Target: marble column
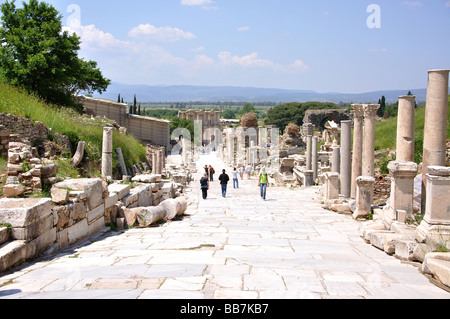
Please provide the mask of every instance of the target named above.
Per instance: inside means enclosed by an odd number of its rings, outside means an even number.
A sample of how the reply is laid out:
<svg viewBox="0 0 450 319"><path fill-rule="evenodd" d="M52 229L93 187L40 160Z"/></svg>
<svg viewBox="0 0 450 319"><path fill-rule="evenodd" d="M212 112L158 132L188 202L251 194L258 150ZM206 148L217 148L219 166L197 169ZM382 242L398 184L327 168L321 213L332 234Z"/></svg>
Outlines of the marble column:
<svg viewBox="0 0 450 319"><path fill-rule="evenodd" d="M312 169L312 135L308 135L306 141L307 139L307 144L306 161L306 170L311 171Z"/></svg>
<svg viewBox="0 0 450 319"><path fill-rule="evenodd" d="M335 173L340 173L340 149L341 148L337 147L333 149L332 156L332 172Z"/></svg>
<svg viewBox="0 0 450 319"><path fill-rule="evenodd" d="M102 168L101 172L103 177L112 177L112 162L113 140L113 128L111 127L104 127L103 130L102 156Z"/></svg>
<svg viewBox="0 0 450 319"><path fill-rule="evenodd" d="M363 104L353 104L352 107L354 111L354 123L353 146L352 171L351 180L351 198L356 198L357 188L357 183L356 179L362 175L362 155L363 133L363 117L364 119Z"/></svg>
<svg viewBox="0 0 450 319"><path fill-rule="evenodd" d="M152 174L159 174L157 173L158 161L157 154L154 150L152 153Z"/></svg>
<svg viewBox="0 0 450 319"><path fill-rule="evenodd" d="M364 114L363 145L362 168L362 175L374 177L374 162L375 140L375 119L376 113L380 106L379 104L365 104L363 110L364 108Z"/></svg>
<svg viewBox="0 0 450 319"><path fill-rule="evenodd" d="M399 161L413 162L414 160L415 127L415 96L399 96L398 115L397 135L396 154L396 160Z"/></svg>
<svg viewBox="0 0 450 319"><path fill-rule="evenodd" d="M449 70L430 70L428 76L428 84L425 117L423 158L422 175L422 188L421 201L422 213L426 207L426 194L427 190L426 183L428 170L428 166L446 166L446 136L447 128L448 104Z"/></svg>
<svg viewBox="0 0 450 319"><path fill-rule="evenodd" d="M374 155L375 133L375 120L376 112L380 106L379 104L366 104L363 106L364 114L363 142L362 163L362 175L357 178L356 210L352 216L356 219L365 216L371 212L371 208L373 201L373 196L375 180L374 175Z"/></svg>
<svg viewBox="0 0 450 319"><path fill-rule="evenodd" d="M351 192L351 174L352 158L351 141L351 137L352 121L341 121L341 147L340 174L341 190L341 194L346 198L350 198Z"/></svg>
<svg viewBox="0 0 450 319"><path fill-rule="evenodd" d="M312 162L313 180L315 184L318 176L318 137L314 136L312 140Z"/></svg>

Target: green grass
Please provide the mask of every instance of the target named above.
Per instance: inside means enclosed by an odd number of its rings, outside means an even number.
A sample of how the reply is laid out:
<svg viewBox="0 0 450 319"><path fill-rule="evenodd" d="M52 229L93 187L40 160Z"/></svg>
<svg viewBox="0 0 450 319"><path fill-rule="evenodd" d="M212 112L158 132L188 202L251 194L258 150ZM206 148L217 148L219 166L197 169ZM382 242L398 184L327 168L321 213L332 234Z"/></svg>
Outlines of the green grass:
<svg viewBox="0 0 450 319"><path fill-rule="evenodd" d="M103 124L82 116L73 110L54 106L45 103L38 98L29 94L18 88L13 87L4 83L0 79L0 112L7 113L28 118L34 121L39 121L43 123L54 131L68 136L71 140L74 152L79 141L86 141L85 153L93 161L98 163L101 159L101 155L103 132ZM144 161L146 152L144 146L140 144L138 140L129 135L121 134L115 131L113 135L113 148L121 147L125 160L127 166ZM117 165L116 160L113 164Z"/></svg>
<svg viewBox="0 0 450 319"><path fill-rule="evenodd" d="M395 150L396 146L397 122L397 117L391 118L378 122L377 121L375 132L375 150L379 150L388 149ZM424 126L425 120L425 105L416 109L415 116L415 139L416 143L415 158L415 162L420 163L422 159L423 145ZM450 138L450 126L447 124L447 138ZM448 107L449 111L447 120L450 121L450 96L449 101Z"/></svg>

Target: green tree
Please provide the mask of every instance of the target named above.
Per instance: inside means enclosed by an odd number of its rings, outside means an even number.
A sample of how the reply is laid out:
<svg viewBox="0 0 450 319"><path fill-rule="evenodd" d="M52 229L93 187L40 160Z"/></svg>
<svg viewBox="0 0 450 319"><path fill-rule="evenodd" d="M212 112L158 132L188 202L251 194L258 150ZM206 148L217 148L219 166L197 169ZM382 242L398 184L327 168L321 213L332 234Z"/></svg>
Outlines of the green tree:
<svg viewBox="0 0 450 319"><path fill-rule="evenodd" d="M381 96L383 97L377 102L380 104L380 108L377 110L377 114L379 117L383 117L385 113L386 107L386 100L385 96Z"/></svg>
<svg viewBox="0 0 450 319"><path fill-rule="evenodd" d="M121 98L120 93L119 93L117 102L120 103L121 102Z"/></svg>
<svg viewBox="0 0 450 319"><path fill-rule="evenodd" d="M75 106L73 96L83 91L91 94L95 92L103 93L110 84L110 80L104 77L94 61L86 61L77 56L80 49L80 38L75 34L70 35L67 31L62 32L62 15L52 6L46 3L33 0L23 4L23 8L16 8L14 1L7 1L1 5L0 54L1 76L10 84L24 87L28 91L36 94L48 102L60 105L69 106Z"/></svg>
<svg viewBox="0 0 450 319"><path fill-rule="evenodd" d="M241 110L240 108L239 115L241 116L245 114L255 112L255 106L249 103L246 103L242 108Z"/></svg>
<svg viewBox="0 0 450 319"><path fill-rule="evenodd" d="M309 102L301 103L297 102L288 103L279 105L268 111L267 117L264 121L266 125L273 125L277 126L280 130L284 131L287 125L291 123L297 124L299 126L303 126L303 119L307 110L312 109L340 109L337 105L333 103Z"/></svg>
<svg viewBox="0 0 450 319"><path fill-rule="evenodd" d="M137 114L137 103L136 94L134 95L133 110L133 114Z"/></svg>
<svg viewBox="0 0 450 319"><path fill-rule="evenodd" d="M193 142L194 136L194 125L193 121L186 119L182 119L178 117L174 117L170 119L171 123L170 124L170 133L171 135L173 131L178 128L184 128L188 129L191 135L191 138Z"/></svg>

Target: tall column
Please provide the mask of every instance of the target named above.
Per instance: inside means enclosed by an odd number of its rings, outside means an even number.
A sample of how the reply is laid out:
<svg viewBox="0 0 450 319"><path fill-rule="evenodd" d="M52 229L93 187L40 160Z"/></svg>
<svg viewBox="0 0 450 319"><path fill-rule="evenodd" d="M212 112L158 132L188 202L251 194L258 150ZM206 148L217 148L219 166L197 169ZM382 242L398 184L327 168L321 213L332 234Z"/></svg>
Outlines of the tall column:
<svg viewBox="0 0 450 319"><path fill-rule="evenodd" d="M346 198L350 198L351 192L351 172L352 160L351 139L351 135L352 121L341 121L341 149L340 172L341 190L341 194Z"/></svg>
<svg viewBox="0 0 450 319"><path fill-rule="evenodd" d="M309 135L307 137L307 144L306 161L306 170L312 171L312 137L313 136Z"/></svg>
<svg viewBox="0 0 450 319"><path fill-rule="evenodd" d="M315 184L318 176L318 137L314 136L312 140L312 162L313 180Z"/></svg>
<svg viewBox="0 0 450 319"><path fill-rule="evenodd" d="M399 161L413 162L414 160L415 127L415 96L399 96L398 115L397 135L396 154L396 160Z"/></svg>
<svg viewBox="0 0 450 319"><path fill-rule="evenodd" d="M426 207L426 175L428 172L428 166L446 166L445 158L446 154L446 135L447 127L448 103L449 70L430 70L428 76L428 82L427 97L425 115L424 140L423 155L421 204L423 213Z"/></svg>
<svg viewBox="0 0 450 319"><path fill-rule="evenodd" d="M366 215L371 212L371 208L373 201L373 194L375 181L374 174L374 155L375 133L375 118L376 112L380 106L379 104L366 104L363 106L364 114L364 133L362 165L362 175L357 178L356 210L353 215L355 219Z"/></svg>
<svg viewBox="0 0 450 319"><path fill-rule="evenodd" d="M363 132L363 119L364 113L362 104L353 104L352 107L354 111L354 126L353 149L352 167L351 186L351 198L356 198L357 183L356 180L358 177L362 175L362 154Z"/></svg>
<svg viewBox="0 0 450 319"><path fill-rule="evenodd" d="M104 127L103 130L102 156L102 176L105 177L111 177L112 175L112 162L113 140L113 128L111 127Z"/></svg>
<svg viewBox="0 0 450 319"><path fill-rule="evenodd" d="M364 136L363 146L362 169L362 175L374 177L374 161L375 139L375 119L376 113L380 106L379 104L365 104L363 110L364 108L364 130L363 128Z"/></svg>

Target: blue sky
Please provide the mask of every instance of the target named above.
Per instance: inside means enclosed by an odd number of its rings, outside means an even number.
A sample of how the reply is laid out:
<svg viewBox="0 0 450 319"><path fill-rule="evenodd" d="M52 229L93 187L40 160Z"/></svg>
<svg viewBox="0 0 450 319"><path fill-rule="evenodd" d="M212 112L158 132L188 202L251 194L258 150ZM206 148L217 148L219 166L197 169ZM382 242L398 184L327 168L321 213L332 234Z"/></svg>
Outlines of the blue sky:
<svg viewBox="0 0 450 319"><path fill-rule="evenodd" d="M80 57L97 61L104 74L115 82L130 84L173 85L243 86L355 93L379 90L427 88L427 69L450 68L450 0L420 0L416 1L390 0L319 0L315 1L289 0L132 0L125 1L87 0L47 0L63 14L63 23L67 29L78 34L82 41Z"/></svg>

